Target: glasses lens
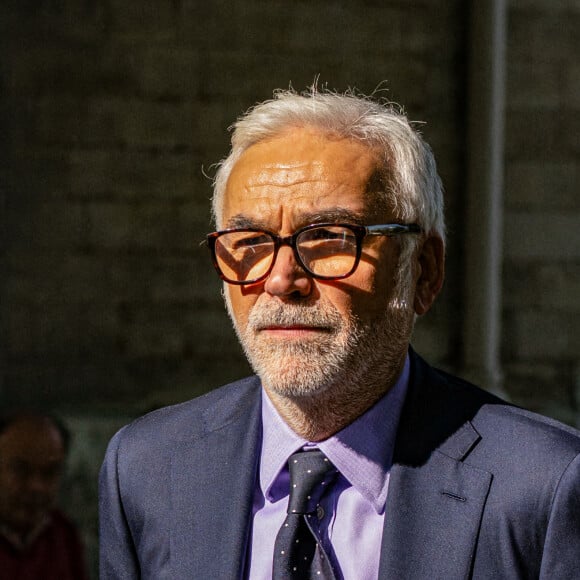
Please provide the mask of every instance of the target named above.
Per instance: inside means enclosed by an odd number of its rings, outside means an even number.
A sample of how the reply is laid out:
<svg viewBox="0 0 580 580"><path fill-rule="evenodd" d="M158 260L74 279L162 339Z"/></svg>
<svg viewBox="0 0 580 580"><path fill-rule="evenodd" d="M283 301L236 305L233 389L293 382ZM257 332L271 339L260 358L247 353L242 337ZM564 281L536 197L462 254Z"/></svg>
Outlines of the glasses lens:
<svg viewBox="0 0 580 580"><path fill-rule="evenodd" d="M249 231L243 231L225 232L217 238L215 244L215 255L219 268L225 279L234 282L253 281L264 275L271 266L275 245L273 240L269 234L263 232Z"/></svg>
<svg viewBox="0 0 580 580"><path fill-rule="evenodd" d="M299 235L297 241L297 250L303 263L313 274L323 277L339 277L349 274L355 266L357 257L357 239L354 232L350 228L342 226L321 226L306 230Z"/></svg>

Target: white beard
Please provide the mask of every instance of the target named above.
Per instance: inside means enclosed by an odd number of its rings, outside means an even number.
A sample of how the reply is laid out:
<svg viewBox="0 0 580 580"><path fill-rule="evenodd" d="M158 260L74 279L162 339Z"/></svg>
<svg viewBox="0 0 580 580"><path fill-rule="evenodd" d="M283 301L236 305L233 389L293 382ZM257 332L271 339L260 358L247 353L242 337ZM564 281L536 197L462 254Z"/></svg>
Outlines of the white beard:
<svg viewBox="0 0 580 580"><path fill-rule="evenodd" d="M266 387L278 395L294 399L316 396L332 389L335 394L344 398L355 397L366 385L374 387L378 384L388 385L394 381L411 336L414 320L413 308L407 297L410 293L408 276L400 268L397 283L390 300L385 300L384 310L379 316L369 321L363 321L350 311L345 317L329 302L321 300L313 304L298 302L289 303L270 299L258 300L252 308L245 328L240 328L235 319L227 292L225 294L228 311L248 360ZM323 327L329 331L317 333L316 337L302 340L269 340L258 329L272 325L302 325Z"/></svg>

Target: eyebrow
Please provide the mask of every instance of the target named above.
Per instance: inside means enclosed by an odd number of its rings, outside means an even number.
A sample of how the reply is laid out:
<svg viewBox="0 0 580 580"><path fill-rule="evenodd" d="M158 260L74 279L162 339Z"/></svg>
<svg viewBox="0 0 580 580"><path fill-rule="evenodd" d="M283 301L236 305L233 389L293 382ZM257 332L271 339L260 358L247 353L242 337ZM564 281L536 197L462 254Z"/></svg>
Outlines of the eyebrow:
<svg viewBox="0 0 580 580"><path fill-rule="evenodd" d="M358 225L364 225L366 220L363 214L345 208L337 207L326 210L301 214L299 228L310 224L323 223L346 223ZM260 219L250 217L243 214L238 214L231 217L225 225L227 229L250 228L269 230L270 228L267 223Z"/></svg>
<svg viewBox="0 0 580 580"><path fill-rule="evenodd" d="M264 222L250 217L243 214L238 214L231 217L225 224L225 228L228 229L256 228L263 229L266 227Z"/></svg>

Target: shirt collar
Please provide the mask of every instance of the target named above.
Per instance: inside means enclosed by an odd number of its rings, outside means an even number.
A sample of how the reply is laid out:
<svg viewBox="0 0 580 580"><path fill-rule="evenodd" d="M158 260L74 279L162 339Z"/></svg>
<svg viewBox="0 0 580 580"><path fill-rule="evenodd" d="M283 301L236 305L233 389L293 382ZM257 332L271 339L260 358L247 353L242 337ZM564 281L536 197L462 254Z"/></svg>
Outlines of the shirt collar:
<svg viewBox="0 0 580 580"><path fill-rule="evenodd" d="M315 445L324 452L340 472L359 493L372 504L377 513L381 513L385 507L388 483L388 474L391 466L396 433L409 379L410 360L407 354L403 369L394 386L372 407L352 423L331 437L316 444L309 442L298 435L284 422L264 390L262 400L263 436L260 466L260 484L263 495L270 502L277 501L288 494L286 462L289 456L301 448Z"/></svg>

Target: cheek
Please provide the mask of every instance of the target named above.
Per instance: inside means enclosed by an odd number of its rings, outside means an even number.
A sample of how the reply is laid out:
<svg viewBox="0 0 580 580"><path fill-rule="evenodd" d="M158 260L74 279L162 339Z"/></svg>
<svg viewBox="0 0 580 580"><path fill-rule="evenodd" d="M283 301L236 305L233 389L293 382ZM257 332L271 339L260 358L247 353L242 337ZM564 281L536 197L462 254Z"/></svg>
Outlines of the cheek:
<svg viewBox="0 0 580 580"><path fill-rule="evenodd" d="M368 299L371 294L371 287L365 287L358 283L354 283L348 278L341 281L323 283L319 282L319 296L321 304L325 303L329 305L340 314L343 319L350 319L354 317L361 320L366 320L373 317L373 301Z"/></svg>
<svg viewBox="0 0 580 580"><path fill-rule="evenodd" d="M257 299L257 295L240 286L225 285L224 289L224 293L230 311L230 315L234 318L238 327L242 328L246 327L249 314L250 311Z"/></svg>
<svg viewBox="0 0 580 580"><path fill-rule="evenodd" d="M383 295L391 291L395 285L400 253L400 248L394 239L389 238L388 240L381 239L377 239L374 245L363 252L359 265L353 277L353 281L361 290L369 294Z"/></svg>
<svg viewBox="0 0 580 580"><path fill-rule="evenodd" d="M376 312L382 312L392 295L395 284L394 279L394 272L389 268L376 268L369 265L364 265L367 267L360 268L356 274L356 278L352 282L352 289L348 298L351 304L351 309L360 316L365 317L373 317Z"/></svg>
<svg viewBox="0 0 580 580"><path fill-rule="evenodd" d="M375 275L366 278L365 283L360 285L350 296L350 310L356 317L362 321L370 322L383 319L391 304L395 293L395 281L393 272L381 271L383 272L375 272Z"/></svg>
<svg viewBox="0 0 580 580"><path fill-rule="evenodd" d="M388 301L387 297L376 291L369 293L357 293L352 296L349 306L350 312L358 319L362 321L369 321L374 320L379 317L384 313Z"/></svg>

